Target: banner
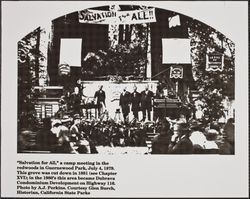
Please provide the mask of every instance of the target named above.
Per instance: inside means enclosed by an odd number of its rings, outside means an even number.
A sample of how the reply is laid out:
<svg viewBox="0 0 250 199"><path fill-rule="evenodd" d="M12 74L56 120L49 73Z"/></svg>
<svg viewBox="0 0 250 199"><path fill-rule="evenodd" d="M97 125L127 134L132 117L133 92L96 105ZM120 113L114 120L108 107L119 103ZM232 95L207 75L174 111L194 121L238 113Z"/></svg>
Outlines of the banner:
<svg viewBox="0 0 250 199"><path fill-rule="evenodd" d="M80 38L61 38L60 49L60 55L59 64L67 64L72 67L81 67L81 59L82 43L82 39Z"/></svg>
<svg viewBox="0 0 250 199"><path fill-rule="evenodd" d="M162 38L162 63L165 64L189 64L191 63L191 59L190 48L191 50L190 43L190 39L188 38Z"/></svg>
<svg viewBox="0 0 250 199"><path fill-rule="evenodd" d="M206 71L223 71L224 63L224 55L219 53L214 53L206 55Z"/></svg>
<svg viewBox="0 0 250 199"><path fill-rule="evenodd" d="M173 78L178 79L178 78L182 79L183 77L183 67L181 66L171 66L170 71L170 78Z"/></svg>
<svg viewBox="0 0 250 199"><path fill-rule="evenodd" d="M115 24L113 23L120 24L136 24L147 23L156 22L155 12L155 8L147 8L147 9L128 11L113 11L115 10L109 11L104 11L87 9L78 12L79 20L80 23L102 24Z"/></svg>

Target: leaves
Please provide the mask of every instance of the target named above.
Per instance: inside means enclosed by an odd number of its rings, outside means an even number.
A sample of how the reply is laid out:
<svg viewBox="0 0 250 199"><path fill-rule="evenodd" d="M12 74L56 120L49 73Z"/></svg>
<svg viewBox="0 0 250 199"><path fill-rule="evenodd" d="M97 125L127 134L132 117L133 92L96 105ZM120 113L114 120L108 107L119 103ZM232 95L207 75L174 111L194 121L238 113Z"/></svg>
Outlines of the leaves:
<svg viewBox="0 0 250 199"><path fill-rule="evenodd" d="M147 25L143 24L135 25L130 27L131 31L130 39L129 39L109 48L107 51L99 50L95 52L89 52L85 57L83 61L83 65L82 69L83 79L89 78L92 79L97 77L101 75L112 75L129 76L133 75L135 77L145 77L145 70L147 62Z"/></svg>
<svg viewBox="0 0 250 199"><path fill-rule="evenodd" d="M205 103L204 107L208 116L212 120L217 119L221 116L222 106L222 101L226 96L230 96L234 95L234 73L235 48L234 43L219 32L208 26L202 23L195 20L189 18L187 20L187 24L189 28L189 36L191 40L191 49L192 69L194 78L196 82L196 86L198 90L202 91L201 98ZM206 66L206 55L208 51L212 51L219 52L224 54L224 70L221 72L208 72L205 70Z"/></svg>
<svg viewBox="0 0 250 199"><path fill-rule="evenodd" d="M18 110L19 122L20 128L27 127L31 127L38 122L35 116L35 104L37 100L36 94L33 87L37 85L38 80L38 76L36 76L36 72L41 72L38 70L41 70L39 66L39 60L44 59L44 57L38 47L38 35L41 31L40 27L26 36L18 42L18 100L19 98L18 106Z"/></svg>

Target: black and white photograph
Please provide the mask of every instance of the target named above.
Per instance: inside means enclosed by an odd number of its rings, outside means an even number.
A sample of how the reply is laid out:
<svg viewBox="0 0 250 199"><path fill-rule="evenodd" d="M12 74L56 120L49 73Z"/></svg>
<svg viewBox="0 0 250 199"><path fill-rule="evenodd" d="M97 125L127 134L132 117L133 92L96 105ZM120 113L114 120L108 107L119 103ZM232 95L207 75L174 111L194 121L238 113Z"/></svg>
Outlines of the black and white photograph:
<svg viewBox="0 0 250 199"><path fill-rule="evenodd" d="M234 105L235 97L235 43L225 35L212 27L198 20L176 12L158 8L140 5L108 5L99 7L90 8L69 13L52 20L47 27L40 26L21 39L18 44L18 153L70 153L127 154L131 153L144 154L221 154L234 155L235 141L234 133L235 109Z"/></svg>
<svg viewBox="0 0 250 199"><path fill-rule="evenodd" d="M248 57L248 1L54 1L1 1L1 143L1 167L0 196L10 198L136 198L144 197L161 198L220 198L249 197L249 181L248 154L249 150L248 79L249 62Z"/></svg>

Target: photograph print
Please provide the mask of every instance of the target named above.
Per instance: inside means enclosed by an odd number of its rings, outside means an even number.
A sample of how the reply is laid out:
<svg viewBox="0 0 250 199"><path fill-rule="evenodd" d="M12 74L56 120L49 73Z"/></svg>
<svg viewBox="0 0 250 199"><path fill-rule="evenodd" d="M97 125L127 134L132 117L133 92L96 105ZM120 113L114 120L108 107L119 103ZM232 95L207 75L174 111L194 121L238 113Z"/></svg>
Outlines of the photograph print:
<svg viewBox="0 0 250 199"><path fill-rule="evenodd" d="M132 5L108 5L80 10L60 16L48 22L46 27L39 26L30 32L17 43L18 90L17 147L17 153L34 153L99 154L131 154L152 155L156 154L167 155L191 155L200 154L235 155L235 147L235 46L234 42L208 24L177 12L156 7Z"/></svg>

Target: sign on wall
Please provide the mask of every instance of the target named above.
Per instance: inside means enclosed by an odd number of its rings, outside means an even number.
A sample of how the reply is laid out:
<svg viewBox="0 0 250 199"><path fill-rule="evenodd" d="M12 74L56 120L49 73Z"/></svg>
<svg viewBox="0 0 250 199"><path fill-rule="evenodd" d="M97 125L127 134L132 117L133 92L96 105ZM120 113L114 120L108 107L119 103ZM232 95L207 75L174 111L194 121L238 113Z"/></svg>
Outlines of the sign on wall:
<svg viewBox="0 0 250 199"><path fill-rule="evenodd" d="M206 71L223 71L224 63L224 55L220 53L210 53L212 54L207 54L206 57Z"/></svg>
<svg viewBox="0 0 250 199"><path fill-rule="evenodd" d="M165 64L190 64L191 62L190 43L190 39L184 38L177 38L179 39L173 38L163 38L162 41L162 63Z"/></svg>
<svg viewBox="0 0 250 199"><path fill-rule="evenodd" d="M60 50L60 57L59 64L68 64L69 66L80 67L81 67L81 57L82 43L82 39L80 38L63 38L61 39Z"/></svg>
<svg viewBox="0 0 250 199"><path fill-rule="evenodd" d="M182 79L183 77L183 67L181 66L171 66L170 71L170 78L173 78L178 79L178 78Z"/></svg>
<svg viewBox="0 0 250 199"><path fill-rule="evenodd" d="M106 11L96 10L86 9L78 12L79 22L82 23L103 24L115 24L113 23L120 24L130 24L147 23L156 22L155 12L155 8L145 8L145 9L129 11L114 11L116 10Z"/></svg>

